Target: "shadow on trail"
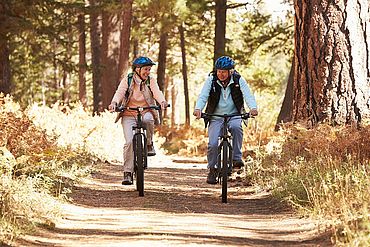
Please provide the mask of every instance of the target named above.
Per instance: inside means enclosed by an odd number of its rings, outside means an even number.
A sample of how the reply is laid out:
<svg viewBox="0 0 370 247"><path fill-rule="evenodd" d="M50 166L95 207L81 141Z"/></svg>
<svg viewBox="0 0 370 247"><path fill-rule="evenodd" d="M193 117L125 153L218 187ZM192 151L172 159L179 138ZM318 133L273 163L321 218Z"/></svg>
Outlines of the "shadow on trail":
<svg viewBox="0 0 370 247"><path fill-rule="evenodd" d="M65 224L54 229L46 229L32 240L23 239L19 246L121 246L135 243L135 246L201 245L212 246L332 246L329 233L318 235L313 224L306 224L293 217L289 208L275 200L269 194L260 192L256 193L252 187L231 186L230 191L229 204L220 203L221 186L205 184L206 169L166 168L151 167L145 173L145 197L139 197L134 185L128 186L121 186L122 172L122 165L105 164L92 174L92 179L81 185L74 187L71 197L74 205L70 209L72 213L65 216Z"/></svg>
<svg viewBox="0 0 370 247"><path fill-rule="evenodd" d="M237 191L230 189L229 194L229 200L227 204L221 203L221 185L210 185L205 182L206 169L159 168L151 168L145 171L145 197L139 197L134 185L126 186L120 185L122 174L121 167L118 165L107 164L98 172L93 174L93 178L103 184L111 184L110 189L95 186L89 187L75 187L72 196L73 202L80 205L91 207L101 207L118 208L130 210L155 210L174 213L207 213L233 215L266 215L288 214L290 209L268 195L261 195L253 197L254 191L251 187L246 191Z"/></svg>
<svg viewBox="0 0 370 247"><path fill-rule="evenodd" d="M67 235L76 237L86 241L85 244L92 243L94 237L99 236L100 240L104 240L113 243L119 239L126 238L139 239L143 242L150 242L154 239L162 239L168 241L175 241L181 244L186 244L191 238L191 244L234 246L331 246L330 241L328 243L326 233L303 241L281 240L268 239L265 235L262 237L258 237L250 238L252 237L220 236L209 234L172 233L158 229L157 231L151 231L150 233L143 231L110 230L92 229L56 229L51 232L56 233L62 236L66 236ZM43 246L54 246L53 244L45 241L38 241ZM29 241L25 241L22 243L32 245L36 243ZM269 234L282 234L282 233L274 231Z"/></svg>

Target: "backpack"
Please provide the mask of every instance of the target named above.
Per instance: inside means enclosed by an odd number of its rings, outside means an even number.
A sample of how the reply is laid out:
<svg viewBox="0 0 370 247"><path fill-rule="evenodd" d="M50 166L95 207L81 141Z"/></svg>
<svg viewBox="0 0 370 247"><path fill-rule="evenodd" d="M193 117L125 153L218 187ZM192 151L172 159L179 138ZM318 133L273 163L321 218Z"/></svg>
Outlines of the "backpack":
<svg viewBox="0 0 370 247"><path fill-rule="evenodd" d="M132 82L134 73L129 73L127 77L128 78L127 82L128 80L128 89L130 88L131 82ZM148 87L150 91L152 94L153 96L153 93L150 87L150 78L148 75L148 77L145 82L145 83ZM129 90L127 90L125 96L127 99L129 95Z"/></svg>

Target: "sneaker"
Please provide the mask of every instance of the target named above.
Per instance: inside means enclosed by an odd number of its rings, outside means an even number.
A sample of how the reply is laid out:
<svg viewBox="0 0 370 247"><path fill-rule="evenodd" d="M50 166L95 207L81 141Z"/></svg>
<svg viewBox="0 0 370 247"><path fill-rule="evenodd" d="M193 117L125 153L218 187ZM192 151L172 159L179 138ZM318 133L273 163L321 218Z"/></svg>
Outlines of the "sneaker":
<svg viewBox="0 0 370 247"><path fill-rule="evenodd" d="M152 144L148 144L147 147L147 152L148 156L155 156L156 154L154 147L154 145Z"/></svg>
<svg viewBox="0 0 370 247"><path fill-rule="evenodd" d="M122 185L129 185L133 184L132 173L130 172L124 172L124 177L122 183Z"/></svg>
<svg viewBox="0 0 370 247"><path fill-rule="evenodd" d="M233 163L233 167L235 168L239 168L244 167L244 162L241 160L234 160Z"/></svg>
<svg viewBox="0 0 370 247"><path fill-rule="evenodd" d="M234 166L230 165L228 167L228 176L231 176L233 167Z"/></svg>
<svg viewBox="0 0 370 247"><path fill-rule="evenodd" d="M210 167L209 172L207 176L207 183L210 184L217 184L217 169L215 168L211 168Z"/></svg>

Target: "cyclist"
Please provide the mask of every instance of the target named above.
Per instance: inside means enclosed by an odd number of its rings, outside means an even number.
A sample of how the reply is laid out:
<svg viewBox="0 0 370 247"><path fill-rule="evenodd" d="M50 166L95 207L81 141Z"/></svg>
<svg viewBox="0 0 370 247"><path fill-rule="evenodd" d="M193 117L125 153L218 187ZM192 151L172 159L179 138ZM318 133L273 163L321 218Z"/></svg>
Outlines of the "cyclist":
<svg viewBox="0 0 370 247"><path fill-rule="evenodd" d="M156 64L148 57L141 56L135 59L132 64L132 73L122 79L118 87L108 108L111 112L115 111L116 106L120 104L127 106L137 107L140 106L152 106L156 104L155 100L160 103L162 109L168 106L163 94L160 90L155 79L149 76L152 66ZM117 116L116 122L122 117L121 121L123 129L125 141L123 153L123 168L124 174L122 184L125 185L129 185L133 183L132 177L134 168L134 157L132 140L133 138L133 132L132 127L136 125L136 111L127 110ZM159 124L159 113L155 110L148 110L143 112L143 121L147 130L147 144L148 156L153 156L156 154L154 149L153 140L154 124Z"/></svg>
<svg viewBox="0 0 370 247"><path fill-rule="evenodd" d="M207 103L205 112L211 114L223 114L244 113L244 101L250 110L251 116L258 116L257 104L253 95L250 90L246 80L234 69L235 63L233 59L227 56L222 56L215 61L215 71L211 72L205 82L197 101L193 114L197 119L201 118L201 112ZM209 171L207 178L207 183L212 184L217 184L217 172L216 167L218 159L218 138L222 132L221 132L223 118L212 118L209 122L208 133L209 139L207 157L208 163L207 167ZM242 120L240 117L233 117L228 123L228 127L233 137L232 141L233 151L233 167L239 167L245 166L242 160L242 154L241 150L243 137ZM206 120L206 127L208 123Z"/></svg>

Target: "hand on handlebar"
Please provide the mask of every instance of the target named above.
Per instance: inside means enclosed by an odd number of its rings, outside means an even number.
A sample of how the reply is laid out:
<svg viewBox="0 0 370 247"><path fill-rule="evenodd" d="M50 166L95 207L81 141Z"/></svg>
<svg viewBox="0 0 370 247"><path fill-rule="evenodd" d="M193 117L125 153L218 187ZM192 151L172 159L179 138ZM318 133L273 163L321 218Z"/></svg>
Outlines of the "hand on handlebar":
<svg viewBox="0 0 370 247"><path fill-rule="evenodd" d="M250 113L252 116L257 116L258 114L258 113L257 109L252 109L251 108Z"/></svg>
<svg viewBox="0 0 370 247"><path fill-rule="evenodd" d="M200 119L201 117L201 110L199 109L195 109L193 113L193 115L197 118L195 119Z"/></svg>
<svg viewBox="0 0 370 247"><path fill-rule="evenodd" d="M115 112L116 108L118 104L116 102L112 102L108 107L108 110L111 112Z"/></svg>
<svg viewBox="0 0 370 247"><path fill-rule="evenodd" d="M168 101L163 101L159 104L161 105L161 109L165 109L170 106L169 105L167 102Z"/></svg>

